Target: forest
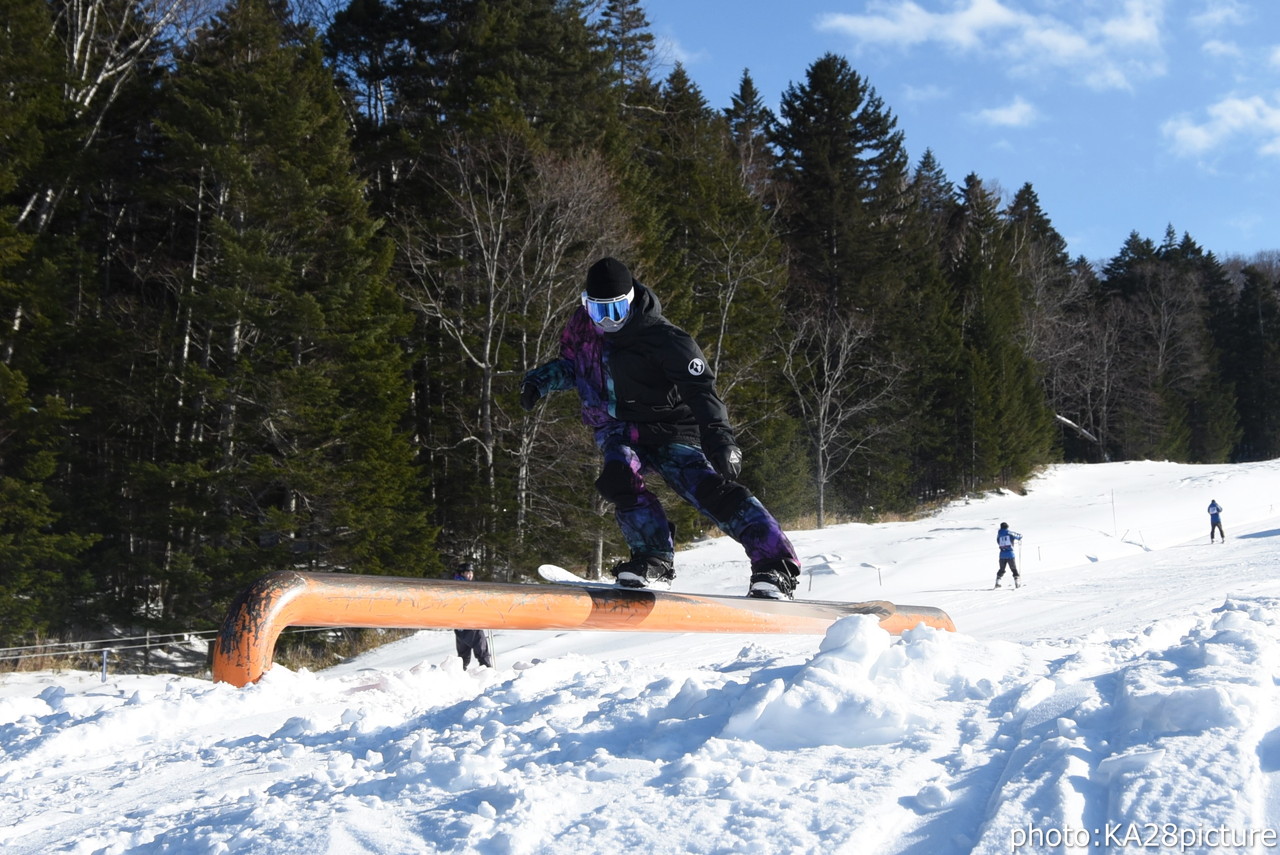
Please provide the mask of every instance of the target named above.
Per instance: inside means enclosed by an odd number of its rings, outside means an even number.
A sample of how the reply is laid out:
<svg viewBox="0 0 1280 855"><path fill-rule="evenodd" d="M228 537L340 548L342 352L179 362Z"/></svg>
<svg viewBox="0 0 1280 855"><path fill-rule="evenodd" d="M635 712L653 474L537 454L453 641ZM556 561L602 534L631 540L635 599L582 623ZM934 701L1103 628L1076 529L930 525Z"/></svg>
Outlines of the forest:
<svg viewBox="0 0 1280 855"><path fill-rule="evenodd" d="M587 266L605 254L621 258L703 348L744 450L743 481L788 528L911 514L978 490L1013 488L1045 463L1146 459L1214 463L1280 458L1280 251L1222 260L1188 234L1120 235L1111 259L1072 258L1029 182L1010 192L974 173L952 179L921 139L911 160L891 107L842 55L821 55L768 101L745 69L730 105L710 105L679 63L662 75L642 0L352 0L327 8L292 0L6 0L0 17L0 445L0 645L100 629L206 629L219 623L230 599L265 572L282 569L437 577L461 560L475 561L481 578L509 582L545 560L585 570L626 557L609 507L594 492L599 457L570 392L524 413L518 402L522 374L557 354L560 329L577 303ZM669 505L683 543L712 532L677 501Z"/></svg>

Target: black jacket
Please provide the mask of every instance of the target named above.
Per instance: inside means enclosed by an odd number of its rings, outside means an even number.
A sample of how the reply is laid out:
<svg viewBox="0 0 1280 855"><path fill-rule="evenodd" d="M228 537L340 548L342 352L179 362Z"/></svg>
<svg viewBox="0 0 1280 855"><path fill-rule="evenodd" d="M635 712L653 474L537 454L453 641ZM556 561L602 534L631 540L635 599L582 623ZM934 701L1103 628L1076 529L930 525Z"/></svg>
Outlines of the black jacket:
<svg viewBox="0 0 1280 855"><path fill-rule="evenodd" d="M544 393L553 389L576 388L582 400L583 422L597 429L622 425L633 428L638 444L681 442L713 449L735 441L725 405L715 391L714 376L699 347L688 334L662 316L660 302L652 292L635 281L636 293L630 316L625 325L615 333L603 333L580 308L573 314L561 337L561 358L528 373L526 382L535 382Z"/></svg>

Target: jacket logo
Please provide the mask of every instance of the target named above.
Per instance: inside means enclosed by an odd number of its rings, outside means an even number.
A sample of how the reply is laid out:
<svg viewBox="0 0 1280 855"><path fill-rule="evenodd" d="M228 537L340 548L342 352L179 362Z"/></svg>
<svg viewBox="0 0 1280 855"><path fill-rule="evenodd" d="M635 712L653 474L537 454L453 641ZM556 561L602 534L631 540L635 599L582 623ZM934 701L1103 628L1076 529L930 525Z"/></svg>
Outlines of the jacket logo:
<svg viewBox="0 0 1280 855"><path fill-rule="evenodd" d="M694 376L701 376L706 370L706 364L701 358L695 358L690 361L688 368L689 373Z"/></svg>

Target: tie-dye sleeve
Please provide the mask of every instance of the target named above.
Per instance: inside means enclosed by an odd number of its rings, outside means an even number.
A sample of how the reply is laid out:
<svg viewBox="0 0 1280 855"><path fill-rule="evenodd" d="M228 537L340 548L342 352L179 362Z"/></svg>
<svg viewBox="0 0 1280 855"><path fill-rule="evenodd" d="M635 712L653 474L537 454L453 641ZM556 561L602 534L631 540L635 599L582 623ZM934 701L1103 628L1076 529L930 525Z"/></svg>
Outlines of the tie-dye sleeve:
<svg viewBox="0 0 1280 855"><path fill-rule="evenodd" d="M576 383L575 359L582 342L578 341L582 337L580 320L576 312L560 335L560 357L527 372L522 382L535 384L542 395L555 391L573 389Z"/></svg>
<svg viewBox="0 0 1280 855"><path fill-rule="evenodd" d="M527 372L524 376L523 383L533 383L543 395L553 391L569 389L574 388L574 372L572 364L568 359L562 357L546 363Z"/></svg>

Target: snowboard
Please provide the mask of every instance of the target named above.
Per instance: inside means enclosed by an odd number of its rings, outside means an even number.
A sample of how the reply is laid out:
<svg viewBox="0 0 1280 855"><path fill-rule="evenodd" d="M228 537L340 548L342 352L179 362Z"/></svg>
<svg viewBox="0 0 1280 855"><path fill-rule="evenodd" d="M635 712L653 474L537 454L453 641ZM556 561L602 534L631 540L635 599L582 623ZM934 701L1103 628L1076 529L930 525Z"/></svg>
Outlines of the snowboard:
<svg viewBox="0 0 1280 855"><path fill-rule="evenodd" d="M538 566L538 573L540 577L549 582L560 584L567 584L627 591L660 590L665 591L670 590L670 583L665 581L657 582L652 582L644 588L630 588L618 585L612 582L589 580L583 578L559 566L548 564Z"/></svg>

